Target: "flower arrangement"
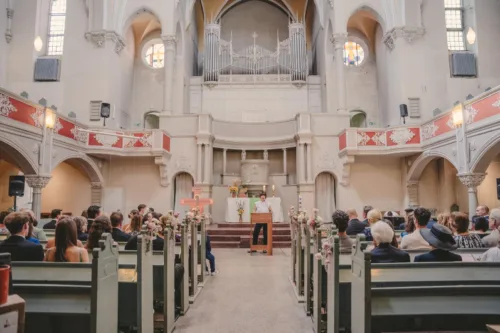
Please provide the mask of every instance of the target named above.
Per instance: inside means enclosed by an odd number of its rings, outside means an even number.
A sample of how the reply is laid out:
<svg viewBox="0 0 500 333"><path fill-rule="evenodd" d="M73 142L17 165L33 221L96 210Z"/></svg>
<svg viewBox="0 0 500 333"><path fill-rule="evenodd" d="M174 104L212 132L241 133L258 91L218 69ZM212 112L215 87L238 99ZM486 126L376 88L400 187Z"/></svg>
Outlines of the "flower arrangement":
<svg viewBox="0 0 500 333"><path fill-rule="evenodd" d="M182 223L187 226L190 226L193 222L195 225L199 225L209 219L209 214L205 213L201 213L200 209L197 207L195 207L188 211L185 216Z"/></svg>
<svg viewBox="0 0 500 333"><path fill-rule="evenodd" d="M234 184L231 186L229 186L229 191L232 196L235 197L238 193L239 187Z"/></svg>
<svg viewBox="0 0 500 333"><path fill-rule="evenodd" d="M244 201L242 200L237 200L236 205L237 203L237 210L239 217L239 222L242 222L242 215L243 215L245 211L244 206Z"/></svg>
<svg viewBox="0 0 500 333"><path fill-rule="evenodd" d="M313 209L313 217L307 221L310 228L312 231L316 231L317 228L320 227L323 222L323 219L318 215L319 211L317 208Z"/></svg>
<svg viewBox="0 0 500 333"><path fill-rule="evenodd" d="M327 265L330 263L330 256L332 255L333 243L333 235L331 235L331 236L325 239L322 243L321 251L314 256L318 259L322 259L324 264Z"/></svg>
<svg viewBox="0 0 500 333"><path fill-rule="evenodd" d="M172 231L171 234L171 239L173 239L175 235L176 231L178 231L179 226L179 222L178 218L180 214L171 210L168 213L160 218L160 223L162 228L165 229L169 229Z"/></svg>

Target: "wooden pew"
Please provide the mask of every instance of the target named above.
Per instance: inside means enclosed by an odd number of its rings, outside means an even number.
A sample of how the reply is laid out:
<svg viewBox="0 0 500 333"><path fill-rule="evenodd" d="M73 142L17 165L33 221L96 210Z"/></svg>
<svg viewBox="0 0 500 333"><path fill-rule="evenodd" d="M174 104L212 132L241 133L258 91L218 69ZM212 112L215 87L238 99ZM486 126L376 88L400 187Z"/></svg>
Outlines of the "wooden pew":
<svg viewBox="0 0 500 333"><path fill-rule="evenodd" d="M118 328L117 311L112 309L118 309L118 249L114 245L110 234L104 234L99 243L99 248L93 249L93 258L91 263L63 263L41 262L12 262L13 291L26 301L27 333L44 331L42 322L37 320L35 325L29 325L30 315L47 320L49 316L58 316L58 320L64 316L79 317L84 317L83 325L79 320L73 327L66 328L72 332L89 332L93 333L110 332L117 332ZM30 331L29 326L35 326Z"/></svg>
<svg viewBox="0 0 500 333"><path fill-rule="evenodd" d="M361 243L352 255L351 294L352 301L351 320L352 332L367 333L381 332L382 327L389 327L393 330L399 330L397 319L406 316L413 319L417 317L422 322L418 330L429 329L424 320L433 320L432 328L436 329L436 321L440 330L453 330L460 326L460 330L484 329L484 323L474 327L468 324L479 317L490 316L499 322L500 308L500 263L484 262L455 262L371 264L371 253L363 250ZM406 323L406 329L414 328Z"/></svg>
<svg viewBox="0 0 500 333"><path fill-rule="evenodd" d="M192 223L190 231L190 245L189 268L190 285L189 292L189 302L192 304L198 296L201 291L202 287L198 285L198 257L199 255L198 250L199 244L197 240L198 238L198 229L196 225ZM204 275L204 267L203 265L201 272ZM184 242L184 237L181 241Z"/></svg>
<svg viewBox="0 0 500 333"><path fill-rule="evenodd" d="M302 250L303 258L302 256L303 268L302 274L303 278L304 307L307 316L311 316L311 281L312 269L311 265L312 263L311 256L314 251L311 251L311 247L315 247L311 243L311 231L308 225L304 224L302 228L303 235L302 240Z"/></svg>
<svg viewBox="0 0 500 333"><path fill-rule="evenodd" d="M292 276L289 278L291 283L294 290L295 295L299 303L304 303L303 274L303 264L302 233L302 228L300 224L292 221L291 226L293 231L292 244L292 256L294 257L292 260Z"/></svg>

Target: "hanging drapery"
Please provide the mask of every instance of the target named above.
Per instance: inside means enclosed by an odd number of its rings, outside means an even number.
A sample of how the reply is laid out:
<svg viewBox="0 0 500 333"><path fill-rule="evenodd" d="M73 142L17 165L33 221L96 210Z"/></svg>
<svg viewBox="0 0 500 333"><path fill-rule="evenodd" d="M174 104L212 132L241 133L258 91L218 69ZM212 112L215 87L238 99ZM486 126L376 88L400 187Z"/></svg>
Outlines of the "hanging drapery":
<svg viewBox="0 0 500 333"><path fill-rule="evenodd" d="M335 181L333 176L329 173L322 173L317 176L315 183L315 199L316 207L319 211L319 215L322 217L324 221L328 222L332 222L332 214L335 210Z"/></svg>
<svg viewBox="0 0 500 333"><path fill-rule="evenodd" d="M186 206L181 206L180 202L182 199L191 198L193 197L192 189L193 185L193 178L187 173L180 173L175 177L174 200L174 211L180 213L180 219L184 218L185 212L190 207Z"/></svg>

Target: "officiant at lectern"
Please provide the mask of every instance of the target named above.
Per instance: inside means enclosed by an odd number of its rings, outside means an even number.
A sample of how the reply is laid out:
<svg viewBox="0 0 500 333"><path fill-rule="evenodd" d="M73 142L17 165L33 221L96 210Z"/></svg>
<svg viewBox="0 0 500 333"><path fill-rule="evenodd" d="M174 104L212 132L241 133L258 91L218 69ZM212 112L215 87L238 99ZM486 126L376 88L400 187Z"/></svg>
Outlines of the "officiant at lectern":
<svg viewBox="0 0 500 333"><path fill-rule="evenodd" d="M273 213L270 204L266 201L267 195L261 192L259 201L255 202L254 213ZM252 244L257 246L258 242L258 237L262 228L263 230L263 238L264 236L263 244L267 246L268 239L268 235L267 224L263 223L257 223L254 228ZM254 250L249 250L248 253L257 252ZM267 251L263 249L263 253L267 253Z"/></svg>

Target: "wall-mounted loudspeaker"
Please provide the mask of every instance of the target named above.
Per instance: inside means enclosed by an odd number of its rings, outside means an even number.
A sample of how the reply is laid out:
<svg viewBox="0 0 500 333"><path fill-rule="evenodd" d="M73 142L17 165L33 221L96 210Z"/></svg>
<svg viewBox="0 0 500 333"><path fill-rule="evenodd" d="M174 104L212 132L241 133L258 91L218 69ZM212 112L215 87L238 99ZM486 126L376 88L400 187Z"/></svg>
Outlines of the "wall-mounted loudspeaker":
<svg viewBox="0 0 500 333"><path fill-rule="evenodd" d="M17 196L21 197L24 196L25 178L25 176L20 175L22 176L10 176L9 183L9 195L10 197Z"/></svg>
<svg viewBox="0 0 500 333"><path fill-rule="evenodd" d="M496 179L497 191L497 199L500 200L500 178L498 178Z"/></svg>
<svg viewBox="0 0 500 333"><path fill-rule="evenodd" d="M401 118L409 117L408 116L408 109L406 104L401 104L400 107L400 114Z"/></svg>
<svg viewBox="0 0 500 333"><path fill-rule="evenodd" d="M110 116L110 103L101 103L101 112L100 114L102 118L109 118Z"/></svg>

